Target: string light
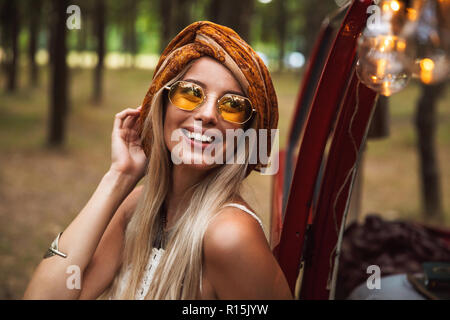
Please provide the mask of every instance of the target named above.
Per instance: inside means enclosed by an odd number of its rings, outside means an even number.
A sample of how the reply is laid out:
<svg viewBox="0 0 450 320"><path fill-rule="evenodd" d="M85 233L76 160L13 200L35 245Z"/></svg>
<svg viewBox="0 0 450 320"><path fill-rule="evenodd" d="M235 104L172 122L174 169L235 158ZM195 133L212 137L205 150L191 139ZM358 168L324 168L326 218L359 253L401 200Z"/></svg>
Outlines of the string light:
<svg viewBox="0 0 450 320"><path fill-rule="evenodd" d="M399 10L400 9L400 5L398 1L391 1L390 6L391 9L395 12Z"/></svg>
<svg viewBox="0 0 450 320"><path fill-rule="evenodd" d="M435 65L434 61L431 59L427 58L420 60L420 78L423 83L428 84L432 82L433 80L433 72Z"/></svg>
<svg viewBox="0 0 450 320"><path fill-rule="evenodd" d="M380 3L380 10L375 10L374 14L378 14L380 19L375 19L376 23L368 25L358 40L358 55L359 59L356 66L357 74L361 82L382 95L388 96L401 90L406 87L411 76L409 66L409 62L405 54L406 44L406 40L396 34L400 30L404 17L403 11L399 10L404 6L399 2L394 0L385 0Z"/></svg>
<svg viewBox="0 0 450 320"><path fill-rule="evenodd" d="M429 84L441 82L448 78L450 67L449 61L450 41L450 0L415 0L407 11L407 20L402 30L401 35L407 40L406 54L411 61L411 72L414 77L419 78L424 84Z"/></svg>

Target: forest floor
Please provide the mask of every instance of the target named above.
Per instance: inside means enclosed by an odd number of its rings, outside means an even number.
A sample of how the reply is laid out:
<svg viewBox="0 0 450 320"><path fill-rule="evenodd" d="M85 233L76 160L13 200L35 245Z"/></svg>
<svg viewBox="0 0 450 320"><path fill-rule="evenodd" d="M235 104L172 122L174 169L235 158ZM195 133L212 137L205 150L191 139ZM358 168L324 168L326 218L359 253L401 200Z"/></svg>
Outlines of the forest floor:
<svg viewBox="0 0 450 320"><path fill-rule="evenodd" d="M49 108L47 78L44 69L41 75L41 86L33 89L27 87L25 76L22 72L20 89L13 96L0 92L0 299L17 299L21 298L34 269L56 234L64 229L84 206L109 166L110 158L110 137L114 114L127 107L137 107L142 101L151 80L151 72L143 70L124 69L120 70L105 70L104 101L100 106L93 105L90 99L93 75L92 70L71 70L70 89L71 102L67 125L65 146L61 151L45 148ZM413 118L416 102L421 90L412 82L407 88L390 99L390 136L384 139L368 141L364 159L360 221L369 213L378 213L387 219L403 219L450 226L450 87L448 87L438 106L437 152L440 167L443 203L446 216L443 221L430 221L422 214L415 132ZM274 83L278 95L280 112L280 147L285 145L301 75L294 73L273 74ZM270 228L271 177L252 172L247 182L245 196L251 206L262 217L267 232Z"/></svg>

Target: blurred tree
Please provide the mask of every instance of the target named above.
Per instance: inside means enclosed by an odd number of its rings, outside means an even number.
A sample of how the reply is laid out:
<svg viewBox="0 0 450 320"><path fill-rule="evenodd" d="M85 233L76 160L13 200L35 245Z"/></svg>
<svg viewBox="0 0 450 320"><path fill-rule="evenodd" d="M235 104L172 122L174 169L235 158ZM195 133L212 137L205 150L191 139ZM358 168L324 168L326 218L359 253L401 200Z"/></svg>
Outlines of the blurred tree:
<svg viewBox="0 0 450 320"><path fill-rule="evenodd" d="M331 0L323 0L319 1L315 0L302 0L303 12L303 16L305 21L303 27L301 31L301 36L305 38L303 51L304 50L305 57L309 56L320 29L323 20L337 8L335 1Z"/></svg>
<svg viewBox="0 0 450 320"><path fill-rule="evenodd" d="M126 65L134 66L135 57L138 52L138 47L136 31L136 22L138 14L138 0L129 0L123 4L123 13L125 13L123 19L123 47L127 53L131 53L131 58Z"/></svg>
<svg viewBox="0 0 450 320"><path fill-rule="evenodd" d="M173 1L171 0L159 0L160 22L160 50L161 54L162 52L169 42L172 35L171 20L171 14Z"/></svg>
<svg viewBox="0 0 450 320"><path fill-rule="evenodd" d="M374 139L385 138L389 136L389 98L385 96L379 95L375 109L371 121L368 134L368 139Z"/></svg>
<svg viewBox="0 0 450 320"><path fill-rule="evenodd" d="M44 3L45 13L45 14L48 18L46 19L47 37L47 42L48 62L48 66L52 67L51 66L53 63L54 40L55 34L54 36L55 31L53 28L54 21L53 23L55 13L54 10L54 5L53 0L49 0Z"/></svg>
<svg viewBox="0 0 450 320"><path fill-rule="evenodd" d="M94 71L94 78L93 99L94 103L98 104L102 101L103 81L104 60L105 54L105 27L106 23L105 19L106 15L106 8L104 0L96 0L95 7L95 17L94 21L95 33L97 45L96 51L97 55L97 64Z"/></svg>
<svg viewBox="0 0 450 320"><path fill-rule="evenodd" d="M285 49L286 35L287 20L286 0L276 0L277 6L277 18L276 25L278 44L278 70L281 71L283 70L284 62Z"/></svg>
<svg viewBox="0 0 450 320"><path fill-rule="evenodd" d="M275 40L276 36L273 31L273 27L276 23L277 17L277 10L274 10L272 3L264 4L258 2L255 6L255 13L254 17L255 17L253 21L257 24L259 24L259 28L256 33L252 33L252 41L260 41L263 43L269 43Z"/></svg>
<svg viewBox="0 0 450 320"><path fill-rule="evenodd" d="M446 83L442 83L434 85L428 85L422 84L422 95L418 101L415 118L415 123L417 131L419 159L420 161L420 168L422 203L425 219L432 218L440 221L444 221L442 203L439 167L436 152L435 138L436 126L436 108L437 102L443 91Z"/></svg>
<svg viewBox="0 0 450 320"><path fill-rule="evenodd" d="M18 38L20 30L19 1L10 1L6 0L1 2L1 11L0 16L2 32L2 44L5 54L3 64L7 78L6 85L6 89L9 93L15 91L17 86L17 71L19 59L19 55Z"/></svg>
<svg viewBox="0 0 450 320"><path fill-rule="evenodd" d="M176 36L176 35L192 22L192 16L191 12L192 6L195 0L173 0L172 13L172 26L174 26L172 37Z"/></svg>
<svg viewBox="0 0 450 320"><path fill-rule="evenodd" d="M209 10L208 14L209 18L212 22L217 22L219 21L220 9L220 0L211 0L209 6L208 10Z"/></svg>
<svg viewBox="0 0 450 320"><path fill-rule="evenodd" d="M79 5L81 9L82 19L81 29L77 31L77 37L76 50L79 51L84 51L88 49L88 41L90 20L91 11L89 5L86 1L87 0L78 0L76 5Z"/></svg>
<svg viewBox="0 0 450 320"><path fill-rule="evenodd" d="M30 84L35 87L38 85L38 67L36 61L37 43L41 20L42 0L34 0L28 5L29 11L29 26L29 40L28 53L30 72Z"/></svg>
<svg viewBox="0 0 450 320"><path fill-rule="evenodd" d="M210 3L208 11L208 19L213 22L229 27L238 33L245 41L250 42L250 30L252 18L254 10L255 0L231 0L227 1L213 0Z"/></svg>
<svg viewBox="0 0 450 320"><path fill-rule="evenodd" d="M159 0L159 8L161 20L160 23L160 52L162 52L170 41L183 29L192 22L192 16L191 12L194 1L192 0Z"/></svg>
<svg viewBox="0 0 450 320"><path fill-rule="evenodd" d="M67 47L66 44L66 11L68 4L67 0L52 0L52 13L50 18L52 50L50 53L52 63L51 64L50 109L49 120L48 144L51 146L60 146L64 143L66 124L66 120L68 105L68 68L66 62Z"/></svg>

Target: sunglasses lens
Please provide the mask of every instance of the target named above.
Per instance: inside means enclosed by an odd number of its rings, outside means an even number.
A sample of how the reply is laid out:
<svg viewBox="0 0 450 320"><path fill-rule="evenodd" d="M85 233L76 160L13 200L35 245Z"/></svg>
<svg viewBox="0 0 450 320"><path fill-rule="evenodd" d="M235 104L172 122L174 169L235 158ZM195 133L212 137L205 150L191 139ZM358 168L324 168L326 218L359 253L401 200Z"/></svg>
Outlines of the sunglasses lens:
<svg viewBox="0 0 450 320"><path fill-rule="evenodd" d="M202 88L194 84L186 82L179 82L174 84L171 88L169 92L169 98L172 104L181 109L186 110L192 110L200 104L203 100L203 93Z"/></svg>
<svg viewBox="0 0 450 320"><path fill-rule="evenodd" d="M243 123L249 120L252 114L252 107L249 101L245 98L233 95L225 95L219 102L219 110L224 120L235 123Z"/></svg>

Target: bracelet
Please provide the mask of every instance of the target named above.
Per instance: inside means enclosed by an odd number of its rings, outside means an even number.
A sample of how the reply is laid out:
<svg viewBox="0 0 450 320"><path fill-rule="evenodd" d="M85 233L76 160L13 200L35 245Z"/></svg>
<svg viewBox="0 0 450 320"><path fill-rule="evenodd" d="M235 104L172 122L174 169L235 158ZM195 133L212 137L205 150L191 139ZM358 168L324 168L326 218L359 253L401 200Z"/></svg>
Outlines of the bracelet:
<svg viewBox="0 0 450 320"><path fill-rule="evenodd" d="M67 255L59 251L58 245L60 236L61 236L62 232L60 232L50 246L46 252L43 257L44 259L56 255L58 255L66 259Z"/></svg>

